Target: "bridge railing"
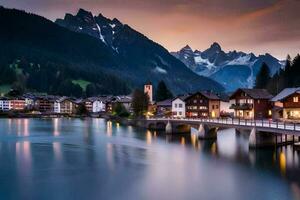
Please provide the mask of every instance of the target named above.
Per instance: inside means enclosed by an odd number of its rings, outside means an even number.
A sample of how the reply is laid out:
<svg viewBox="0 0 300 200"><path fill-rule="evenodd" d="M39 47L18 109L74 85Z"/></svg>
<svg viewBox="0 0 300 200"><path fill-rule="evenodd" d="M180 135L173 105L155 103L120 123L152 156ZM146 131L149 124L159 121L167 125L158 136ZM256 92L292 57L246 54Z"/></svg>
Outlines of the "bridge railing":
<svg viewBox="0 0 300 200"><path fill-rule="evenodd" d="M157 120L178 121L184 121L188 122L190 121L197 122L201 122L219 124L233 125L240 126L263 127L266 128L279 129L291 131L300 131L300 124L294 123L280 122L276 122L269 120L257 120L243 119L239 119L225 118L227 119L221 118L172 118L151 118L148 120Z"/></svg>

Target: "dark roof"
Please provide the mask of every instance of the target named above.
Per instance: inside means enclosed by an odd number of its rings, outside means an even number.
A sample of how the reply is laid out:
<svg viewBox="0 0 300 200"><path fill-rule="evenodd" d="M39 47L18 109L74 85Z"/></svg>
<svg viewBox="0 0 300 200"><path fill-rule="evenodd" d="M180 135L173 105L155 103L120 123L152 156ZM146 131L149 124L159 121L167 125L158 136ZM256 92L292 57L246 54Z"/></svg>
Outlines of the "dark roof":
<svg viewBox="0 0 300 200"><path fill-rule="evenodd" d="M276 102L276 101L280 101L284 99L297 92L300 92L300 87L296 88L286 88L283 90L281 92L271 99L271 101Z"/></svg>
<svg viewBox="0 0 300 200"><path fill-rule="evenodd" d="M187 94L183 95L179 95L172 99L173 102L174 100L179 98L180 99L183 101L185 101L190 95L191 94Z"/></svg>
<svg viewBox="0 0 300 200"><path fill-rule="evenodd" d="M201 92L202 95L211 100L220 100L220 98L215 94L211 92L203 91L205 92Z"/></svg>
<svg viewBox="0 0 300 200"><path fill-rule="evenodd" d="M237 91L233 93L230 98L231 100L238 92L242 91L244 92L252 98L255 99L271 99L273 96L265 89L251 89L245 88L241 88L237 90L235 90Z"/></svg>
<svg viewBox="0 0 300 200"><path fill-rule="evenodd" d="M210 100L220 100L220 98L215 94L211 92L207 91L200 91L202 92L197 92L193 94L188 96L185 100L198 94L199 94L205 97Z"/></svg>
<svg viewBox="0 0 300 200"><path fill-rule="evenodd" d="M163 101L157 102L156 101L156 105L159 106L172 106L172 100L174 99L168 99Z"/></svg>

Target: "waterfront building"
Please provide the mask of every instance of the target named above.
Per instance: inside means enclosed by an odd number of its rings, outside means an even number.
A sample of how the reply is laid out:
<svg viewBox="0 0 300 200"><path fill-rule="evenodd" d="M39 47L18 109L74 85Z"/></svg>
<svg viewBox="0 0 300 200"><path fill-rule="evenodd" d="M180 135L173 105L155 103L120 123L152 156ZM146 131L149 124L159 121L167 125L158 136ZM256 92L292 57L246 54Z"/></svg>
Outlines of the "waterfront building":
<svg viewBox="0 0 300 200"><path fill-rule="evenodd" d="M34 106L36 110L41 112L42 113L50 113L54 112L54 103L57 99L57 97L53 96L41 96L37 97L34 104L36 105Z"/></svg>
<svg viewBox="0 0 300 200"><path fill-rule="evenodd" d="M270 101L272 97L272 96L267 90L263 89L247 89L241 88L239 89L238 89L231 95L230 100L232 104L230 108L235 110L234 111L234 117L244 119L259 119L270 118L272 115L271 107L271 103Z"/></svg>
<svg viewBox="0 0 300 200"><path fill-rule="evenodd" d="M300 87L298 88L287 88L283 90L278 94L274 97L272 99L273 107L273 111L274 113L273 118L279 119L280 117L284 120L300 120Z"/></svg>
<svg viewBox="0 0 300 200"><path fill-rule="evenodd" d="M19 97L18 98L14 98L10 99L11 110L19 111L24 110L26 106L25 99L26 98Z"/></svg>
<svg viewBox="0 0 300 200"><path fill-rule="evenodd" d="M186 104L185 100L191 95L182 95L175 97L172 101L172 116L176 118L185 118L186 116Z"/></svg>
<svg viewBox="0 0 300 200"><path fill-rule="evenodd" d="M4 112L11 110L11 102L9 98L5 97L0 97L0 110L2 111L6 111Z"/></svg>
<svg viewBox="0 0 300 200"><path fill-rule="evenodd" d="M157 102L155 103L156 107L156 114L159 116L172 116L172 99L168 99L163 101Z"/></svg>
<svg viewBox="0 0 300 200"><path fill-rule="evenodd" d="M189 96L189 97L185 99L186 105L186 117L193 118L208 118L208 117L212 118L216 118L220 117L220 98L215 94L211 92L203 91L205 92L198 92Z"/></svg>
<svg viewBox="0 0 300 200"><path fill-rule="evenodd" d="M87 110L89 111L87 112L94 113L105 112L106 108L106 98L107 100L106 96L102 96L100 97L92 97L88 98L83 101Z"/></svg>

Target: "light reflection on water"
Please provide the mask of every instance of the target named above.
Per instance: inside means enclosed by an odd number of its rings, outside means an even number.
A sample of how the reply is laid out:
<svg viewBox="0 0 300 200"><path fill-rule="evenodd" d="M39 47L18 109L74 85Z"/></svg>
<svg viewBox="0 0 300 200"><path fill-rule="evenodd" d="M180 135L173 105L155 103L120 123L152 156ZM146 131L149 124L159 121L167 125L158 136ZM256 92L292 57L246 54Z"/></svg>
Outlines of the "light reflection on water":
<svg viewBox="0 0 300 200"><path fill-rule="evenodd" d="M248 136L237 132L233 129L222 130L218 131L218 139L207 141L198 140L195 135L167 135L154 131L148 131L130 126L126 127L112 122L100 119L0 119L0 183L3 187L0 191L0 199L123 199L296 199L300 198L299 152L293 150L292 146L282 147L275 149L248 150Z"/></svg>

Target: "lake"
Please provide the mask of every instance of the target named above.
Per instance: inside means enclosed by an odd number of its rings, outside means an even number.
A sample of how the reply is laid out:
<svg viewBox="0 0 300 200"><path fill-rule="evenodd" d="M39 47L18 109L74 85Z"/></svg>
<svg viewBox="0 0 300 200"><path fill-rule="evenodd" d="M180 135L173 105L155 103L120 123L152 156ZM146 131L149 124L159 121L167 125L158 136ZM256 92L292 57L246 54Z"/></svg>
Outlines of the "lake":
<svg viewBox="0 0 300 200"><path fill-rule="evenodd" d="M163 133L149 131L129 126L124 126L102 119L74 119L62 118L60 119L0 119L0 199L47 199L135 199L139 200L168 199L206 199L253 200L264 199L300 199L300 181L299 152L293 150L292 146L277 148L253 150L249 150L246 135L236 134L234 129L220 130L216 141L198 141L195 136L187 135L170 136Z"/></svg>

